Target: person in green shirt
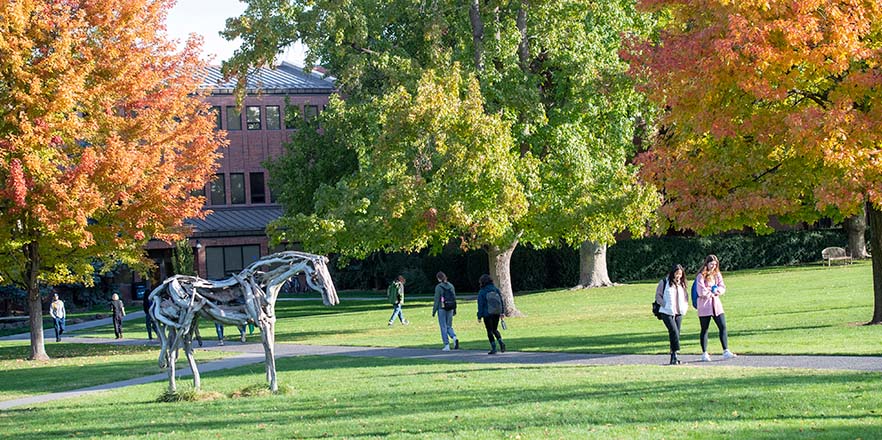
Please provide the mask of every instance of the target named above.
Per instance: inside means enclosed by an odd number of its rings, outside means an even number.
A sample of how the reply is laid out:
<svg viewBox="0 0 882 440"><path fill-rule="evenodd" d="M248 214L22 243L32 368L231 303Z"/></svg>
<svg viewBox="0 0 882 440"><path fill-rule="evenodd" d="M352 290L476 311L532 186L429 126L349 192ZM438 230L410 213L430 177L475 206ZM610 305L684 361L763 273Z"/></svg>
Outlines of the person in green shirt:
<svg viewBox="0 0 882 440"><path fill-rule="evenodd" d="M388 326L392 326L397 315L397 317L403 325L408 325L409 321L404 318L402 308L404 301L404 286L406 281L403 276L399 275L390 285L387 291L388 298L393 307L393 313L388 322Z"/></svg>

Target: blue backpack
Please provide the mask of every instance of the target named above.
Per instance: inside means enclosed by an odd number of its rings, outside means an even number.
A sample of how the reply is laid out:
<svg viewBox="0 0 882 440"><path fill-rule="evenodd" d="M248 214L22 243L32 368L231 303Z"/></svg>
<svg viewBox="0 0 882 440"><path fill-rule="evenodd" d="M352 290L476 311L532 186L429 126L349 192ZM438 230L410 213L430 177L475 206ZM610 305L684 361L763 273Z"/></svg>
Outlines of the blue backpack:
<svg viewBox="0 0 882 440"><path fill-rule="evenodd" d="M693 307L697 309L698 293L697 287L697 283L698 282L694 281L693 282L691 290L691 298Z"/></svg>

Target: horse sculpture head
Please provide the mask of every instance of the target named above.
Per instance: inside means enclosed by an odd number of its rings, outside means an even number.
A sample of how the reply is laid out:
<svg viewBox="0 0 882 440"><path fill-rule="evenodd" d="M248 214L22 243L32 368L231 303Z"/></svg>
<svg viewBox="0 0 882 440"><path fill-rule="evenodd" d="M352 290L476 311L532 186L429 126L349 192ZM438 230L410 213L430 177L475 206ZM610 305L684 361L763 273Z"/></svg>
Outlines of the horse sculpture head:
<svg viewBox="0 0 882 440"><path fill-rule="evenodd" d="M339 304L339 299L327 266L329 259L323 256L319 256L319 258L314 258L310 260L313 268L313 272L308 274L306 278L307 284L313 289L322 293L323 301L325 305L334 305Z"/></svg>
<svg viewBox="0 0 882 440"><path fill-rule="evenodd" d="M329 260L323 256L293 251L284 251L264 257L246 268L242 273L263 273L265 288L272 298L276 297L280 288L285 282L301 273L305 274L307 285L312 289L321 292L324 305L335 305L339 303L339 299L327 266Z"/></svg>

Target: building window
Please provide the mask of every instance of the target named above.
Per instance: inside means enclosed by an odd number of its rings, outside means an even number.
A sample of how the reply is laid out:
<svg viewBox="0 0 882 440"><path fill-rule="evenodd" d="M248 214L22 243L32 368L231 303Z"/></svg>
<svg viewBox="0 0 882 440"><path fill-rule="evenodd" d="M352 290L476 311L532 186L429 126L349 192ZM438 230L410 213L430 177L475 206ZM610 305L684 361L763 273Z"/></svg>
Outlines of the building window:
<svg viewBox="0 0 882 440"><path fill-rule="evenodd" d="M280 123L280 106L266 106L266 126L267 130L278 130L281 128Z"/></svg>
<svg viewBox="0 0 882 440"><path fill-rule="evenodd" d="M246 245L243 246L207 247L205 251L207 278L216 280L225 278L233 274L238 274L243 269L260 258L260 245Z"/></svg>
<svg viewBox="0 0 882 440"><path fill-rule="evenodd" d="M227 130L242 130L241 112L234 106L226 106L227 124Z"/></svg>
<svg viewBox="0 0 882 440"><path fill-rule="evenodd" d="M225 174L216 174L214 179L210 182L211 205L226 205L225 182Z"/></svg>
<svg viewBox="0 0 882 440"><path fill-rule="evenodd" d="M286 129L297 129L299 121L301 117L301 111L299 106L291 105L285 106L285 123Z"/></svg>
<svg viewBox="0 0 882 440"><path fill-rule="evenodd" d="M217 106L212 106L210 110L210 111L214 113L215 117L215 128L219 130L223 127L222 126L221 107Z"/></svg>
<svg viewBox="0 0 882 440"><path fill-rule="evenodd" d="M260 106L247 106L246 109L246 122L248 130L261 130L261 123Z"/></svg>
<svg viewBox="0 0 882 440"><path fill-rule="evenodd" d="M304 117L306 121L310 121L314 119L318 116L318 106L316 105L306 105L304 108Z"/></svg>
<svg viewBox="0 0 882 440"><path fill-rule="evenodd" d="M245 188L244 173L230 173L231 199L231 204L246 204L245 195Z"/></svg>
<svg viewBox="0 0 882 440"><path fill-rule="evenodd" d="M265 181L263 172L252 172L249 177L250 181L250 186L251 204L261 204L266 203L265 187L264 182Z"/></svg>

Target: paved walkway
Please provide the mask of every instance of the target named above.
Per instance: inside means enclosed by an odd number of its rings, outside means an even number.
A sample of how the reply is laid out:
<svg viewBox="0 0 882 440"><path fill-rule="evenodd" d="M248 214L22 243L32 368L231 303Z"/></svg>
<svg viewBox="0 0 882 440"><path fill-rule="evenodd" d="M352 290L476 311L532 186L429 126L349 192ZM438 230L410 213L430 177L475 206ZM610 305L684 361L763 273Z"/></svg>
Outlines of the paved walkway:
<svg viewBox="0 0 882 440"><path fill-rule="evenodd" d="M670 358L666 355L590 354L547 352L521 352L511 351L491 356L482 350L460 350L445 352L435 349L393 348L303 345L279 343L276 348L276 357L328 355L360 357L378 357L433 360L456 362L550 365L665 365ZM699 367L716 367L723 366L769 368L795 368L829 370L882 371L882 357L856 356L789 356L745 355L725 361L717 357L710 362L700 362L698 355L681 355L684 366ZM198 364L202 373L259 363L263 361L263 349L261 344L229 342L226 346L217 346L215 341L205 340L205 349L239 353L229 358ZM86 395L127 386L167 380L167 373L148 376L65 392L47 394L0 402L0 410ZM69 337L63 340L68 343L88 343L130 345L147 344L145 340L129 339L123 340ZM186 377L192 375L188 367L178 370L178 377Z"/></svg>
<svg viewBox="0 0 882 440"><path fill-rule="evenodd" d="M378 357L433 360L454 362L565 365L667 365L669 355L591 354L548 352L509 352L492 356L486 354L485 350L460 350L445 352L435 349L393 348L304 345L278 343L276 349L276 358L299 356L328 355L363 357ZM717 357L710 362L700 362L699 355L682 355L683 365L697 367L714 367L723 366L769 368L794 368L827 370L882 371L882 357L860 356L796 356L744 355L725 361ZM128 386L167 380L167 374L162 373L97 386L64 392L47 394L0 402L0 410L86 395ZM216 341L206 339L204 349L240 353L229 358L198 364L201 373L231 368L263 362L263 348L261 344L229 342L226 346L218 346ZM156 340L150 342L140 339L114 339L63 337L63 343L78 343L128 345L159 344ZM67 331L72 332L112 324L110 317L67 326ZM0 337L0 341L28 340L29 333ZM125 320L142 320L145 312L137 311L126 315ZM177 370L179 377L186 377L192 374L188 367Z"/></svg>

